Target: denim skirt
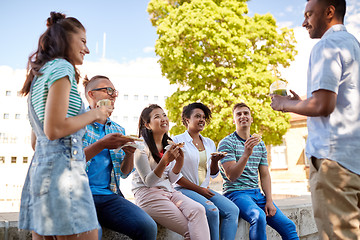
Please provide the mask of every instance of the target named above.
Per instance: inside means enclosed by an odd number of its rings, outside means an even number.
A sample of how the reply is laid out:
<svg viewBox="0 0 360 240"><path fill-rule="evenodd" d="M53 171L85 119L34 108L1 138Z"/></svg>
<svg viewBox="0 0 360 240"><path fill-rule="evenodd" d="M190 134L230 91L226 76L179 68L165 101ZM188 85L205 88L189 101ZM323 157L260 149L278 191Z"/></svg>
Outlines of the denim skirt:
<svg viewBox="0 0 360 240"><path fill-rule="evenodd" d="M35 154L30 165L23 189L21 200L21 206L19 220L19 228L22 229L32 230L41 235L70 235L84 232L96 229L98 225L95 207L90 189L87 175L85 171L85 158L82 146L82 135L78 134L74 134L70 136L53 141L49 141L46 137L38 138Z"/></svg>

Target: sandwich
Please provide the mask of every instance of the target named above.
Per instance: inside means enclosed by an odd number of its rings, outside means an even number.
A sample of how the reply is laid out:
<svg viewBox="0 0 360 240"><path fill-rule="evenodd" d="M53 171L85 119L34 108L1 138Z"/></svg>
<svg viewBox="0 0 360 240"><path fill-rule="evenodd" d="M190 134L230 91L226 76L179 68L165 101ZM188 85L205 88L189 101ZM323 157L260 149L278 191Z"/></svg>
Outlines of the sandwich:
<svg viewBox="0 0 360 240"><path fill-rule="evenodd" d="M103 100L99 100L96 105L97 107L106 106L112 106L112 104L111 100L107 99L101 99Z"/></svg>
<svg viewBox="0 0 360 240"><path fill-rule="evenodd" d="M184 147L185 143L186 142L176 143L171 140L169 138L167 141L169 145L173 145L181 147L180 148Z"/></svg>
<svg viewBox="0 0 360 240"><path fill-rule="evenodd" d="M255 133L251 136L257 138L259 142L262 140L262 136L259 134Z"/></svg>
<svg viewBox="0 0 360 240"><path fill-rule="evenodd" d="M211 157L212 156L220 155L225 157L227 154L227 152L215 152L211 153Z"/></svg>
<svg viewBox="0 0 360 240"><path fill-rule="evenodd" d="M129 135L122 135L121 137L129 139L136 141L145 141L141 138L139 138L135 136Z"/></svg>

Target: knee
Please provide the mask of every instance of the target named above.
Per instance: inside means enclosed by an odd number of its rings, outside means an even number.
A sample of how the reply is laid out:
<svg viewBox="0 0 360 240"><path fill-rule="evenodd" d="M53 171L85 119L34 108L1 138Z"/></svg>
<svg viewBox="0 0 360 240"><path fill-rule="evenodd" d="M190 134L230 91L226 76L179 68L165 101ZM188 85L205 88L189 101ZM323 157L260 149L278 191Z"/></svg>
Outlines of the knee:
<svg viewBox="0 0 360 240"><path fill-rule="evenodd" d="M225 218L232 219L238 219L239 217L240 211L238 207L234 204L231 208L227 209L227 211L225 213Z"/></svg>
<svg viewBox="0 0 360 240"><path fill-rule="evenodd" d="M206 216L210 219L215 219L213 218L218 219L219 217L219 210L211 201L207 200L206 203Z"/></svg>
<svg viewBox="0 0 360 240"><path fill-rule="evenodd" d="M143 218L141 222L138 222L138 226L136 227L136 231L141 232L140 236L141 235L146 234L143 236L148 235L155 235L156 237L157 231L157 225L155 221L149 216L150 217Z"/></svg>
<svg viewBox="0 0 360 240"><path fill-rule="evenodd" d="M191 209L191 215L195 216L198 215L204 215L205 217L206 213L206 210L203 205L200 204L196 202L197 203L193 205Z"/></svg>
<svg viewBox="0 0 360 240"><path fill-rule="evenodd" d="M147 233L152 233L156 235L157 233L157 224L151 217L151 221L147 221L146 228Z"/></svg>
<svg viewBox="0 0 360 240"><path fill-rule="evenodd" d="M267 224L266 218L266 214L262 211L260 211L260 215L259 213L257 220L257 223L260 225L266 226Z"/></svg>
<svg viewBox="0 0 360 240"><path fill-rule="evenodd" d="M296 232L296 225L292 220L288 219L288 229L295 230Z"/></svg>
<svg viewBox="0 0 360 240"><path fill-rule="evenodd" d="M251 220L250 224L256 224L260 226L266 227L266 223L267 224L265 212L260 209L257 209L253 210L250 216Z"/></svg>

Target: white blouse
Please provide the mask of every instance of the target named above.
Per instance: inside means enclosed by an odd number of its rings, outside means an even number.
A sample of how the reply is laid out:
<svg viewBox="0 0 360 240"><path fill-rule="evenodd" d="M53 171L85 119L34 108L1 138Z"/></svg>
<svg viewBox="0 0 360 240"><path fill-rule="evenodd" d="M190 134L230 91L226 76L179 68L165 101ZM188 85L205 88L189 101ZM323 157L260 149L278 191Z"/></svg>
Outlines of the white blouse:
<svg viewBox="0 0 360 240"><path fill-rule="evenodd" d="M163 189L166 191L171 192L176 191L172 185L178 181L182 177L181 173L177 174L173 173L172 169L177 161L173 160L165 169L160 179L153 171L156 168L157 164L152 155L148 146L144 142L145 148L142 150L136 149L134 156L134 164L136 169L133 175L132 186L132 192L135 193L139 189L143 187L152 188L150 187L155 187Z"/></svg>
<svg viewBox="0 0 360 240"><path fill-rule="evenodd" d="M173 137L173 141L177 143L183 142L185 143L184 148L184 164L181 171L182 175L188 180L197 185L199 185L199 180L198 171L200 158L198 149L196 147L193 143L193 140L188 131L183 132L185 133ZM216 148L215 144L210 138L204 137L200 135L205 148L207 159L207 170L205 179L200 186L205 188L208 187L210 181L210 177L214 178L219 174L217 173L214 175L210 175L211 153L216 152ZM176 188L180 185L176 184Z"/></svg>

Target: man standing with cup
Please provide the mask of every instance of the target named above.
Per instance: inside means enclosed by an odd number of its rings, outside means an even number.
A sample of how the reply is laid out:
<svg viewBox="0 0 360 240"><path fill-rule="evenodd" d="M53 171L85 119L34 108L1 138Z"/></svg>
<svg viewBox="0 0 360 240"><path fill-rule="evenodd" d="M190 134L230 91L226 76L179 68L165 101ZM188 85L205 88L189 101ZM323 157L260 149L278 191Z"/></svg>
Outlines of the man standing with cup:
<svg viewBox="0 0 360 240"><path fill-rule="evenodd" d="M303 26L307 29L311 38L322 38L311 51L308 73L308 99L302 100L295 92L290 91L294 97L285 97L277 95L272 95L272 108L279 111L290 112L308 116L308 138L306 148L306 154L310 160L310 188L312 196L314 215L321 239L360 239L360 107L360 45L354 36L347 32L343 24L346 8L346 0L308 0L305 10Z"/></svg>

